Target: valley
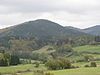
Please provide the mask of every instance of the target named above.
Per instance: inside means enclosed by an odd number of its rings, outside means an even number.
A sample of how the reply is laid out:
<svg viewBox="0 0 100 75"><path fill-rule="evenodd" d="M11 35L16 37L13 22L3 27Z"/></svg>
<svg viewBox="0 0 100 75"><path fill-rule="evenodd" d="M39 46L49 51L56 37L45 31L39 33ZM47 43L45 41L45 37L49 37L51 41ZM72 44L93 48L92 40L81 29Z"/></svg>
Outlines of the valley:
<svg viewBox="0 0 100 75"><path fill-rule="evenodd" d="M59 24L48 20L42 19L37 19L39 20L25 22L8 28L2 29L0 31L0 75L88 75L86 74L95 75L99 75L100 73L100 35L99 28L100 30L100 25L99 25L85 29L80 29L72 27L64 27Z"/></svg>

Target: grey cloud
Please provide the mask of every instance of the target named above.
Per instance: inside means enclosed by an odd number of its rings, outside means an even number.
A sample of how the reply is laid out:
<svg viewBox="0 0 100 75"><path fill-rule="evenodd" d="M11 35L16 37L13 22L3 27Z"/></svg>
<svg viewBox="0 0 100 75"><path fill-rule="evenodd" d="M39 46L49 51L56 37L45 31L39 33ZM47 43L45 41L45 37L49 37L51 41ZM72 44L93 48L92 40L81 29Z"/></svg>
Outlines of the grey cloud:
<svg viewBox="0 0 100 75"><path fill-rule="evenodd" d="M38 18L44 18L48 19L53 20L61 24L62 25L73 25L71 26L75 25L77 27L86 27L90 25L97 24L99 24L100 16L100 0L0 0L0 25L1 23L0 27L5 26L5 27L9 25L14 25L18 23L25 22L23 21L32 20ZM84 25L85 26L80 26L80 25ZM47 15L50 14L52 15ZM46 14L47 13L49 14Z"/></svg>
<svg viewBox="0 0 100 75"><path fill-rule="evenodd" d="M91 11L100 10L99 7L100 9L100 1L98 0L74 0L76 1L72 0L62 0L64 1L60 0L1 0L0 3L0 5L2 5L6 7L9 7L8 13L9 11L10 13L13 12L13 13L16 12L28 13L29 12L46 12L61 11L66 11L72 13L77 13L75 14L80 13L82 13L87 11Z"/></svg>

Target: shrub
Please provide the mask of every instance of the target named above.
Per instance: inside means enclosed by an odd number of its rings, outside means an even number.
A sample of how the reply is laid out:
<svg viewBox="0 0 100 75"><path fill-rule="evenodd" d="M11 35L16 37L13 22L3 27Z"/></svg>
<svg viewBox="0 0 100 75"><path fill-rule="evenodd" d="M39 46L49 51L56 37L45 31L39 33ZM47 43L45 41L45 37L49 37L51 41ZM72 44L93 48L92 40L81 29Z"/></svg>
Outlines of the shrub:
<svg viewBox="0 0 100 75"><path fill-rule="evenodd" d="M71 67L71 63L68 59L64 58L60 58L58 59L54 59L47 61L45 65L50 69L53 70L66 69L72 68Z"/></svg>
<svg viewBox="0 0 100 75"><path fill-rule="evenodd" d="M1 72L0 75L2 75Z"/></svg>
<svg viewBox="0 0 100 75"><path fill-rule="evenodd" d="M37 62L35 62L35 67L39 67L39 63Z"/></svg>
<svg viewBox="0 0 100 75"><path fill-rule="evenodd" d="M84 58L86 62L88 62L94 60L94 57L90 55L85 55Z"/></svg>
<svg viewBox="0 0 100 75"><path fill-rule="evenodd" d="M92 67L97 67L97 66L96 62L91 62L90 65Z"/></svg>
<svg viewBox="0 0 100 75"><path fill-rule="evenodd" d="M53 50L53 48L48 48L47 51Z"/></svg>
<svg viewBox="0 0 100 75"><path fill-rule="evenodd" d="M49 73L45 73L45 75L55 75L53 73L47 72Z"/></svg>
<svg viewBox="0 0 100 75"><path fill-rule="evenodd" d="M19 57L15 55L11 55L10 60L10 65L16 65L20 64L20 58Z"/></svg>
<svg viewBox="0 0 100 75"><path fill-rule="evenodd" d="M45 65L49 68L47 69L56 70L59 68L59 64L58 61L54 60L50 60L48 61L47 61Z"/></svg>
<svg viewBox="0 0 100 75"><path fill-rule="evenodd" d="M84 62L84 59L79 59L77 60L75 61L77 62Z"/></svg>
<svg viewBox="0 0 100 75"><path fill-rule="evenodd" d="M79 68L79 66L76 66L72 65L71 68Z"/></svg>
<svg viewBox="0 0 100 75"><path fill-rule="evenodd" d="M86 65L83 66L85 67L90 67L90 66L86 64Z"/></svg>
<svg viewBox="0 0 100 75"><path fill-rule="evenodd" d="M36 70L35 72L34 70L34 75L44 75L44 71L42 70Z"/></svg>

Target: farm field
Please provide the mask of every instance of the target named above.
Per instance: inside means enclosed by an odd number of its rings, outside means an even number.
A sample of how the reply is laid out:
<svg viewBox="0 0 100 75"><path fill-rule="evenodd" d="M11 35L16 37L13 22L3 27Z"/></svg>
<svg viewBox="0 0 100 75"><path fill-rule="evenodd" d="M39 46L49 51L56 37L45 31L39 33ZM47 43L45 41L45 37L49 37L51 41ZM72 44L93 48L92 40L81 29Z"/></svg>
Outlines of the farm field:
<svg viewBox="0 0 100 75"><path fill-rule="evenodd" d="M29 64L27 65L22 65L14 66L4 67L0 67L0 73L6 73L4 74L9 73L14 73L20 71L24 71L30 69L34 68L32 67L34 66Z"/></svg>
<svg viewBox="0 0 100 75"><path fill-rule="evenodd" d="M100 57L100 45L84 45L86 46L82 46L74 47L73 50L77 53L71 56L72 57L68 57L71 58L72 60L76 60L85 59L83 57L87 55L89 55L96 59L99 59Z"/></svg>
<svg viewBox="0 0 100 75"><path fill-rule="evenodd" d="M100 67L96 67L98 68L83 68L73 69L63 70L53 71L49 71L49 72L54 74L55 75L100 75ZM27 72L23 73L18 75L34 75L34 73L32 72Z"/></svg>
<svg viewBox="0 0 100 75"><path fill-rule="evenodd" d="M31 64L25 65L12 66L8 67L0 67L0 73L3 74L13 74L19 72L23 72L18 74L20 75L34 75L33 69L34 70L40 70L38 69L43 70L45 70L45 72L49 72L54 74L55 75L89 75L87 74L92 75L99 75L100 73L100 66L96 67L95 69L94 67L86 68L82 67L84 65L89 63L82 62L80 63L76 63L73 65L81 66L80 68L72 69L61 70L51 71L47 70L49 71L47 71L44 65L39 65L41 66L37 68L33 67L35 66ZM100 63L100 62L97 62L99 66Z"/></svg>
<svg viewBox="0 0 100 75"><path fill-rule="evenodd" d="M63 70L56 71L52 71L50 72L54 73L54 75L100 75L100 67L96 68L81 68L75 69Z"/></svg>
<svg viewBox="0 0 100 75"><path fill-rule="evenodd" d="M8 74L19 73L19 72L27 74L28 73L32 73L30 72L34 73L31 71L35 70L39 69L37 70L41 69L40 70L42 69L45 70L46 69L42 63L38 68L33 67L35 66L31 64L25 64L27 65L22 65L14 66L4 67L0 67L0 73L3 74Z"/></svg>
<svg viewBox="0 0 100 75"><path fill-rule="evenodd" d="M83 46L75 47L74 50L78 52L93 52L91 53L96 52L100 53L100 45L95 46L97 45L87 45Z"/></svg>

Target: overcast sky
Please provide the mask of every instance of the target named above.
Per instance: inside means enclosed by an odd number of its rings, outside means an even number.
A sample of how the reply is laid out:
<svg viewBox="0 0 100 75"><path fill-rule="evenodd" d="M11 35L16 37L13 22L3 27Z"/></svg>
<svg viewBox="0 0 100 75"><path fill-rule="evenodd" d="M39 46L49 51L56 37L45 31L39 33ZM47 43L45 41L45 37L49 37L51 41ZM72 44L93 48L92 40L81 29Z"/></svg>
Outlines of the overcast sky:
<svg viewBox="0 0 100 75"><path fill-rule="evenodd" d="M38 19L47 19L58 23L64 26L72 26L80 28L83 28L81 29L89 27L96 25L100 25L100 0L0 0L0 28L2 28L14 25L25 22L26 21Z"/></svg>

